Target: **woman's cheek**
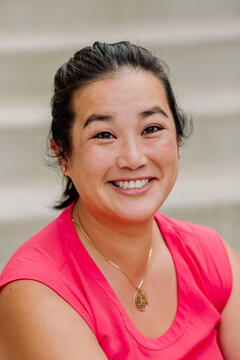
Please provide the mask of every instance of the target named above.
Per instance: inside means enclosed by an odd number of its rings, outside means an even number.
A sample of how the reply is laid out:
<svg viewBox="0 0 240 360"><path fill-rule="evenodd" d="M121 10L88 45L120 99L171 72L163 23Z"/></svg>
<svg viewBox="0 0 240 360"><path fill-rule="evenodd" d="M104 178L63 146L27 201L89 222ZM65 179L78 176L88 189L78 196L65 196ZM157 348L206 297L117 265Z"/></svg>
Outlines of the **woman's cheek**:
<svg viewBox="0 0 240 360"><path fill-rule="evenodd" d="M175 142L170 139L163 142L155 149L155 153L158 154L158 159L161 159L161 164L164 165L169 165L173 162L174 164L176 160L177 162L179 157L178 147L176 141Z"/></svg>
<svg viewBox="0 0 240 360"><path fill-rule="evenodd" d="M86 149L83 153L82 163L89 176L95 176L100 174L104 174L104 173L112 163L112 161L113 155L111 150L106 147L108 146L102 147L104 146L93 146L95 147L90 147Z"/></svg>

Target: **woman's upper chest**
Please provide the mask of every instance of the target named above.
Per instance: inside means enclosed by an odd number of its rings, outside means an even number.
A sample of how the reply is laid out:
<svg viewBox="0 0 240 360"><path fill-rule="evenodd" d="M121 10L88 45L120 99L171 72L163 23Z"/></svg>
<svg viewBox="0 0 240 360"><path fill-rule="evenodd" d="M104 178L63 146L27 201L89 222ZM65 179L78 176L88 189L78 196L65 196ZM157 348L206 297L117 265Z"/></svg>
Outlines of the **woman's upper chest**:
<svg viewBox="0 0 240 360"><path fill-rule="evenodd" d="M100 265L100 268L121 304L128 317L139 332L149 338L157 338L164 334L171 326L174 320L177 311L178 301L178 288L176 270L171 255L167 248L164 248L160 255L154 254L152 261L143 282L141 289L145 292L148 303L144 311L139 311L135 304L135 298L136 290L125 274L120 271L109 266Z"/></svg>
<svg viewBox="0 0 240 360"><path fill-rule="evenodd" d="M123 289L117 289L117 294L129 317L138 330L147 337L152 338L157 338L164 334L171 326L174 320L177 310L178 303L177 278L175 268L170 254L162 254L161 262L156 258L152 267L143 283L142 288L145 292L148 300L148 304L144 312L137 310L134 302L134 298L132 295L132 291L127 297ZM134 296L135 294L135 288L134 290Z"/></svg>

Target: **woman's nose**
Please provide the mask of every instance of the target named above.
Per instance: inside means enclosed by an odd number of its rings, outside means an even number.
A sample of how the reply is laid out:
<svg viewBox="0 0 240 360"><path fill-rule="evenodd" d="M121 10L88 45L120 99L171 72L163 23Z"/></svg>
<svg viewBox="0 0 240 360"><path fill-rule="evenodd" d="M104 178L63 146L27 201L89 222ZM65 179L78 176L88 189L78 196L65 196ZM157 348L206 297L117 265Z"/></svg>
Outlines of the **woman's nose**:
<svg viewBox="0 0 240 360"><path fill-rule="evenodd" d="M125 141L121 144L121 148L119 149L119 153L117 159L117 164L119 168L124 168L126 167L133 170L138 168L146 164L146 157L143 144L131 138Z"/></svg>

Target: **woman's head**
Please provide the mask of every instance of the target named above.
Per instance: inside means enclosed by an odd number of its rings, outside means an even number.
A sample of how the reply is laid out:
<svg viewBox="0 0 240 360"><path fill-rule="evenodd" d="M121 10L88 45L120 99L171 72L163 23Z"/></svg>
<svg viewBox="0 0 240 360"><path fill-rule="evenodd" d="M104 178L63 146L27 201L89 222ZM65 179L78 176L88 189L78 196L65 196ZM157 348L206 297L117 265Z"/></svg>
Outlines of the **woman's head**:
<svg viewBox="0 0 240 360"><path fill-rule="evenodd" d="M54 83L54 94L52 100L52 113L51 136L59 151L57 155L62 159L66 159L71 156L72 146L72 139L71 135L75 117L73 102L74 94L80 89L99 80L117 75L123 68L127 68L150 73L156 77L161 83L165 91L167 101L173 117L176 129L177 141L180 144L186 136L187 126L186 119L182 111L178 108L170 82L166 73L166 65L144 48L134 45L128 42L123 42L110 44L95 42L92 47L86 47L79 51L66 63L56 72ZM67 178L67 184L62 199L57 208L64 208L79 196L70 178Z"/></svg>

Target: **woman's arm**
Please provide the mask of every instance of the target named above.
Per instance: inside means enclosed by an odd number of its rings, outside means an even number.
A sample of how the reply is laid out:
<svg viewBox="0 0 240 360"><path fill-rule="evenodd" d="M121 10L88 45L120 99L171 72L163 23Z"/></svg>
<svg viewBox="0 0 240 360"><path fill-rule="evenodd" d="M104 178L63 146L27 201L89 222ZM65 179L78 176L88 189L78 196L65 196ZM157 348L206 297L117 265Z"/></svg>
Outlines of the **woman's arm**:
<svg viewBox="0 0 240 360"><path fill-rule="evenodd" d="M83 359L94 360L106 360L106 357L99 345L92 331L82 318L59 296L50 289L38 282L27 280L19 280L6 285L3 289L0 295L0 359L9 360L79 360Z"/></svg>
<svg viewBox="0 0 240 360"><path fill-rule="evenodd" d="M225 244L229 257L232 269L233 277L233 286L231 294L229 299L222 313L222 317L219 329L219 344L221 348L225 360L240 360L240 260L238 256L229 245L225 241Z"/></svg>

